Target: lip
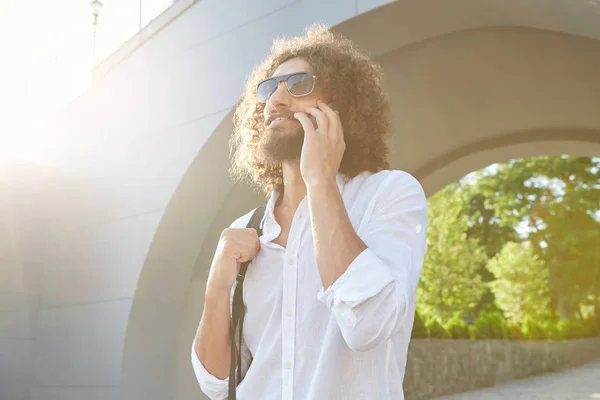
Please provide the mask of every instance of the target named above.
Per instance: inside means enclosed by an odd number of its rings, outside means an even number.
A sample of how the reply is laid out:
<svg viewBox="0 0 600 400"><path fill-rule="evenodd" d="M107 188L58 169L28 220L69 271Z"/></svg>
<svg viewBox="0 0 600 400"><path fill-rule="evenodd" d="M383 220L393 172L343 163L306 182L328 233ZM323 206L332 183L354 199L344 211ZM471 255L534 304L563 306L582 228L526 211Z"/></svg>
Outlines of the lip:
<svg viewBox="0 0 600 400"><path fill-rule="evenodd" d="M269 115L268 119L265 121L265 125L269 126L270 125L274 123L280 123L284 121L294 121L293 114L291 113L275 113L270 115Z"/></svg>
<svg viewBox="0 0 600 400"><path fill-rule="evenodd" d="M269 125L270 126L276 125L284 123L293 121L292 119L284 118L282 119L275 119L270 122Z"/></svg>

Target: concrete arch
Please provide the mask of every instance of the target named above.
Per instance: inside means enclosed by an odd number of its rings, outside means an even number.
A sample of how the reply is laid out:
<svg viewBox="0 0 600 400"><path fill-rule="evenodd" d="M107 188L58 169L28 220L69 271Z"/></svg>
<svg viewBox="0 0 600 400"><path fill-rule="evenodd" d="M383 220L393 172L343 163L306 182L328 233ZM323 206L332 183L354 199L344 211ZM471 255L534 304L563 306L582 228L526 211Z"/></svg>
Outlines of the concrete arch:
<svg viewBox="0 0 600 400"><path fill-rule="evenodd" d="M248 195L252 190L236 187L235 191L228 175L227 141L232 128L232 113L229 113L208 140L191 165L172 198L159 225L146 259L139 281L129 320L123 358L122 399L153 398L159 399L187 397L175 397L178 366L189 361L189 353L186 360L179 359L177 350L180 340L179 328L188 300L189 285L194 270L205 271L210 262L218 236L214 236L212 232L220 232L235 216L240 207L247 207L246 201L255 202L261 200L257 192L252 199ZM165 273L164 265L182 266Z"/></svg>
<svg viewBox="0 0 600 400"><path fill-rule="evenodd" d="M600 115L597 111L600 103L600 42L578 36L524 28L501 28L493 27L451 33L387 53L377 59L387 73L386 86L394 111L392 147L392 163L394 167L409 170L422 181L428 194L467 173L494 162L513 158L564 152L583 155L597 155L598 129L600 125ZM474 160L477 153L479 158L488 157L487 161L460 166L455 161L459 158ZM436 178L428 176L437 170Z"/></svg>
<svg viewBox="0 0 600 400"><path fill-rule="evenodd" d="M392 142L392 166L410 171L421 179L428 193L432 193L466 173L486 165L487 160L499 161L526 155L553 154L567 149L570 154L598 155L600 147L600 62L600 28L588 14L597 8L568 5L559 1L545 2L500 1L486 2L486 8L478 1L414 1L393 3L350 19L334 27L360 45L380 62L386 72L386 88L393 105L395 138ZM174 193L156 232L144 264L131 310L124 349L121 387L123 399L193 398L198 395L189 365L191 338L201 314L204 281L219 232L236 217L265 199L258 193L249 196L248 188L232 185L227 175L228 158L227 141L232 128L230 112L201 149ZM490 54L502 54L503 68L490 61ZM552 61L560 62L554 71L536 68ZM523 99L530 112L515 104L514 98ZM525 61L518 63L519 57L532 56ZM170 271L163 265L178 265ZM482 61L479 65L472 64L473 58ZM561 99L547 94L562 94Z"/></svg>
<svg viewBox="0 0 600 400"><path fill-rule="evenodd" d="M430 162L414 172L419 178L429 196L441 189L449 183L456 181L472 171L476 171L491 164L506 162L512 159L551 155L561 155L565 154L588 157L600 157L600 130L556 129L548 129L513 133L470 144L451 151Z"/></svg>

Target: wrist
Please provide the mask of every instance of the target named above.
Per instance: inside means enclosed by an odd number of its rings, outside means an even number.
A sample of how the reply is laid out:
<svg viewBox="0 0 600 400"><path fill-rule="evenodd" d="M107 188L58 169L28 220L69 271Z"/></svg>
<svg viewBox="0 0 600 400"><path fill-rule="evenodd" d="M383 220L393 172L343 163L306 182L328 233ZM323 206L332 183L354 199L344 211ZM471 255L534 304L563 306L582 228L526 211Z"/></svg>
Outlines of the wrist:
<svg viewBox="0 0 600 400"><path fill-rule="evenodd" d="M226 298L229 302L229 298L231 294L231 290L232 286L229 287L217 284L209 280L206 287L205 294L205 301L220 300Z"/></svg>
<svg viewBox="0 0 600 400"><path fill-rule="evenodd" d="M319 175L305 180L305 183L308 191L313 190L321 189L331 187L337 187L336 176L331 177L327 176Z"/></svg>

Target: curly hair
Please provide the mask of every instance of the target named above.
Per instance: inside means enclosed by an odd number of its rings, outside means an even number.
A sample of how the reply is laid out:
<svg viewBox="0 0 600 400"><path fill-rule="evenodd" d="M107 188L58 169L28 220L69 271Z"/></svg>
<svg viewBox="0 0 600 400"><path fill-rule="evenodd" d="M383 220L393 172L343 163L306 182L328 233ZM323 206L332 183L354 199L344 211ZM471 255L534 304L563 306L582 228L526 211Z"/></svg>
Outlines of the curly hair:
<svg viewBox="0 0 600 400"><path fill-rule="evenodd" d="M382 73L380 67L372 60L361 52L354 43L320 24L316 24L307 28L305 36L275 39L269 56L253 70L247 81L244 93L236 108L234 116L234 132L230 140L231 162L230 173L235 180L248 180L255 183L268 195L274 190L280 190L283 185L282 167L280 163L262 158L257 150L259 137L265 129L263 112L265 105L256 102L256 87L260 81L271 76L280 64L290 59L298 57L305 59L319 78L318 86L332 95L331 101L335 102L343 126L346 149L342 159L339 172L348 180L366 171L377 172L389 168L387 137L390 131L389 103L381 88Z"/></svg>

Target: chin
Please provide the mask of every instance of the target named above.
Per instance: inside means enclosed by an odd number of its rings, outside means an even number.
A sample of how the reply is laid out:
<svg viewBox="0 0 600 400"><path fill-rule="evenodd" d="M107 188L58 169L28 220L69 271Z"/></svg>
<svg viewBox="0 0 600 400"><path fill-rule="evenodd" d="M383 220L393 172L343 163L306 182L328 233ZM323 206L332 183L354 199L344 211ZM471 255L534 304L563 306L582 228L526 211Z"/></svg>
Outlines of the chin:
<svg viewBox="0 0 600 400"><path fill-rule="evenodd" d="M267 128L264 133L264 139L260 145L261 158L265 159L267 161L279 163L298 160L300 157L304 139L304 134L303 130L298 131L296 128L295 130L287 129Z"/></svg>

